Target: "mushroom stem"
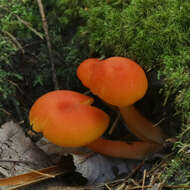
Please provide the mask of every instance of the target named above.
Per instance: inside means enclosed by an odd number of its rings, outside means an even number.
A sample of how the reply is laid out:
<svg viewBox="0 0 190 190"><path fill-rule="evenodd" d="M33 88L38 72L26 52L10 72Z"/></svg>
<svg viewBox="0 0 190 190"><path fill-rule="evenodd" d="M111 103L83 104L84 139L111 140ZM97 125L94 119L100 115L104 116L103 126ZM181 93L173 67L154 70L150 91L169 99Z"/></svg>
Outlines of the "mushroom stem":
<svg viewBox="0 0 190 190"><path fill-rule="evenodd" d="M153 123L148 120L139 112L137 110L132 104L131 106L123 107L119 107L120 112L123 118L131 132L135 134L137 137L144 141L150 141L161 144L163 143L166 136L159 127L156 127Z"/></svg>
<svg viewBox="0 0 190 190"><path fill-rule="evenodd" d="M114 141L101 138L98 138L97 140L87 145L87 147L91 149L96 152L109 156L123 158L135 159L140 160L144 159L149 153L151 153L159 151L161 149L161 145L156 143L141 141L142 142L134 141L129 143L122 141Z"/></svg>

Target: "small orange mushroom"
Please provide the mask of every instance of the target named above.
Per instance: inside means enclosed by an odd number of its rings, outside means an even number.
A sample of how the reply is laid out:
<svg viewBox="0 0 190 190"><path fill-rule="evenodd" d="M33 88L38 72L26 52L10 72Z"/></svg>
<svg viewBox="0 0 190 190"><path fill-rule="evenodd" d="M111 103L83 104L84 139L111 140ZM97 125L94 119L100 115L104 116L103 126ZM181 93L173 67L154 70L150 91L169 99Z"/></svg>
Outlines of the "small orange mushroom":
<svg viewBox="0 0 190 190"><path fill-rule="evenodd" d="M51 142L57 145L67 147L74 147L83 146L92 142L98 138L104 133L108 126L109 122L109 117L106 113L99 109L90 105L94 102L92 98L76 92L65 90L57 90L48 93L40 97L33 105L30 111L29 116L30 123L36 132L40 132Z"/></svg>
<svg viewBox="0 0 190 190"><path fill-rule="evenodd" d="M40 132L51 142L57 145L65 147L73 147L86 146L93 150L106 155L116 157L127 158L142 159L150 152L154 152L160 149L160 145L155 143L143 142L133 142L131 145L121 141L116 141L108 140L101 138L101 136L107 128L109 123L109 117L106 113L99 109L90 105L94 102L92 98L76 92L65 90L58 90L47 93L36 100L31 109L29 113L29 117L30 123L36 132Z"/></svg>
<svg viewBox="0 0 190 190"><path fill-rule="evenodd" d="M108 103L119 107L120 112L124 119L129 129L138 137L142 140L146 141L150 141L162 144L166 137L160 128L154 126L154 124L141 115L136 109L133 104L144 96L147 90L148 86L148 82L145 73L141 67L135 62L127 58L121 57L112 57L92 64L92 62L82 62L78 68L77 73L78 77L84 85L90 89L93 93L101 98ZM90 74L88 77L84 78L89 72ZM88 68L89 71L87 73L85 68Z"/></svg>

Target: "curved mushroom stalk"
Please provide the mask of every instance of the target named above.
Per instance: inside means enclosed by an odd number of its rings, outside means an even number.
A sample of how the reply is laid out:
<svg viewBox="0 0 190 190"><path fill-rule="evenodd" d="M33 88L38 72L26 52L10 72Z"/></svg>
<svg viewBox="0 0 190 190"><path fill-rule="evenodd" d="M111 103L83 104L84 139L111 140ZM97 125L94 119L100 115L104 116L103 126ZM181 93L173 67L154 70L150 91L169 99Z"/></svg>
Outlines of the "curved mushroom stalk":
<svg viewBox="0 0 190 190"><path fill-rule="evenodd" d="M130 131L136 135L139 139L146 141L150 141L162 144L166 138L166 136L161 129L161 128L155 126L152 122L147 119L132 105L131 106L123 107L119 107L120 112L126 124Z"/></svg>
<svg viewBox="0 0 190 190"><path fill-rule="evenodd" d="M114 141L101 138L100 138L95 141L87 145L87 147L96 152L109 156L122 158L135 159L141 160L145 158L149 153L157 152L157 151L161 150L161 145L156 143L135 141L129 143L122 141Z"/></svg>

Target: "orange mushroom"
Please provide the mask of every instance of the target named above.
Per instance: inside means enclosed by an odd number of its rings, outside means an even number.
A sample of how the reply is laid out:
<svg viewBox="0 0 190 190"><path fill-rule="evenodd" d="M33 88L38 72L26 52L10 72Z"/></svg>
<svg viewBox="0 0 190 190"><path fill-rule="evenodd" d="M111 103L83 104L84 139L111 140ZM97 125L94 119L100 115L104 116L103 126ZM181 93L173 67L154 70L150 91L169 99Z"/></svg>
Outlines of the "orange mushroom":
<svg viewBox="0 0 190 190"><path fill-rule="evenodd" d="M133 142L132 144L128 144L124 142L107 140L99 137L104 133L108 126L109 121L109 117L106 113L99 109L91 105L94 99L79 93L71 91L65 90L57 90L48 93L42 96L36 100L32 107L30 111L29 116L30 123L36 132L40 132L51 142L57 145L65 147L73 147L86 146L100 153L107 155L116 157L129 158L142 159L150 152L154 152L160 149L160 144L145 142Z"/></svg>
<svg viewBox="0 0 190 190"><path fill-rule="evenodd" d="M65 90L57 90L48 93L40 97L33 105L30 111L29 116L30 123L33 127L36 132L40 132L51 142L60 146L69 147L74 147L83 146L92 142L102 135L108 127L109 121L109 117L106 113L99 109L90 105L94 102L92 98L76 92Z"/></svg>
<svg viewBox="0 0 190 190"><path fill-rule="evenodd" d="M120 57L112 57L92 64L92 62L82 62L78 68L77 73L78 78L80 79L84 86L88 87L93 93L101 98L108 103L119 107L120 112L124 119L129 129L139 138L144 141L150 141L162 144L166 136L165 135L160 128L154 126L154 124L141 115L136 109L133 104L144 96L147 90L148 86L148 82L145 73L141 67L136 63L128 58ZM88 77L84 78L89 73L90 73Z"/></svg>

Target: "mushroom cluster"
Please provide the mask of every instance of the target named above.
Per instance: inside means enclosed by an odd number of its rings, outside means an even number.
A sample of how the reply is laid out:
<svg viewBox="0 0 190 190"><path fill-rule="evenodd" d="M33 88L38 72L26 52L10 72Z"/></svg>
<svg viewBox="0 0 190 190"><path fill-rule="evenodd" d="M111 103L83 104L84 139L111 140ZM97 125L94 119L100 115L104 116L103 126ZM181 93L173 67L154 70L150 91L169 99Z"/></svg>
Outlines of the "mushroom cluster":
<svg viewBox="0 0 190 190"><path fill-rule="evenodd" d="M131 60L127 58L121 57L112 57L101 61L93 59L88 59L81 63L77 71L77 75L83 84L85 86L91 90L91 92L98 96L106 102L110 104L118 107L122 116L126 123L128 128L139 138L144 141L149 141L158 143L162 144L166 136L165 135L160 128L154 126L153 123L149 121L139 113L133 105L137 101L141 99L145 94L147 90L148 86L148 82L144 71L138 64ZM86 73L88 73L88 77L86 77Z"/></svg>
<svg viewBox="0 0 190 190"><path fill-rule="evenodd" d="M33 105L29 114L29 120L35 131L40 132L51 142L60 146L69 147L73 147L86 146L91 149L102 154L115 157L126 158L143 159L148 153L159 151L166 136L160 128L154 126L154 124L142 116L136 109L133 104L144 96L148 88L148 84L146 76L142 68L135 62L129 59L121 57L112 57L104 60L101 60L94 58L87 59L80 64L77 70L77 75L85 87L89 88L91 92L106 102L112 105L117 106L127 126L141 141L136 141L129 143L122 141L114 141L105 139L101 137L108 127L109 123L109 116L103 111L93 106L92 107L93 98L76 92L65 90L58 90L50 92L40 97Z"/></svg>

